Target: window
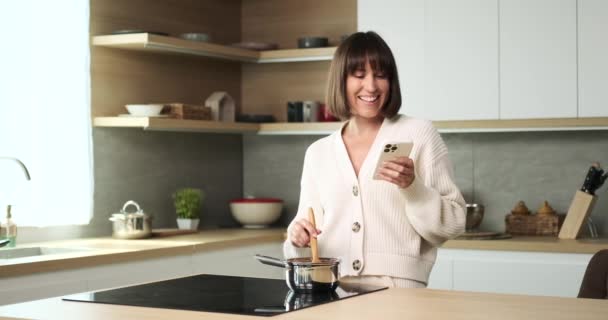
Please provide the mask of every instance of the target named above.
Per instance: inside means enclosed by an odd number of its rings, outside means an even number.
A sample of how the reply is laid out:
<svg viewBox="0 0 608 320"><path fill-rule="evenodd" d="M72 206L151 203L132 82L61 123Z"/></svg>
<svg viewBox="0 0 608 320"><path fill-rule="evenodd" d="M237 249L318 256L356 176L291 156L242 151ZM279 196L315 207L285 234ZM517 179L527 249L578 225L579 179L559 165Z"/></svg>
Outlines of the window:
<svg viewBox="0 0 608 320"><path fill-rule="evenodd" d="M93 189L92 152L90 106L89 1L79 0L47 1L43 0L0 1L0 38L2 42L0 53L0 156L10 156L19 158L25 163L31 173L31 181L27 181L16 163L0 159L0 217L4 219L6 204L13 204L13 218L19 226L44 226L78 224L87 224L92 216Z"/></svg>

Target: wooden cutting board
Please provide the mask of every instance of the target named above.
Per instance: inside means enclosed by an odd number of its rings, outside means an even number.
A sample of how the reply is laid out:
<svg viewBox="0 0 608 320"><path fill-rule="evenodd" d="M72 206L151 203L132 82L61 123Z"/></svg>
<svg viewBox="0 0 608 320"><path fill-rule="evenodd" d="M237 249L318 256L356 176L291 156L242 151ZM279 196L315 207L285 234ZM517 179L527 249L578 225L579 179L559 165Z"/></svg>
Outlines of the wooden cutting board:
<svg viewBox="0 0 608 320"><path fill-rule="evenodd" d="M179 235L192 234L197 233L200 231L198 230L188 230L172 228L164 228L162 229L152 229L152 237L166 237Z"/></svg>

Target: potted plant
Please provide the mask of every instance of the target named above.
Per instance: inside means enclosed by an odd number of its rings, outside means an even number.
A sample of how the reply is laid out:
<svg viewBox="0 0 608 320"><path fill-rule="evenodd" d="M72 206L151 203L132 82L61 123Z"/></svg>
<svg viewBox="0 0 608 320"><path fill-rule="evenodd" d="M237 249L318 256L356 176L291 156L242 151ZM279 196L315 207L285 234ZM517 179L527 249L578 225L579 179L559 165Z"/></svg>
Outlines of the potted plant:
<svg viewBox="0 0 608 320"><path fill-rule="evenodd" d="M204 193L202 190L193 188L183 188L178 190L172 195L177 216L178 229L185 229L196 230L198 227L200 210L202 202L204 198Z"/></svg>

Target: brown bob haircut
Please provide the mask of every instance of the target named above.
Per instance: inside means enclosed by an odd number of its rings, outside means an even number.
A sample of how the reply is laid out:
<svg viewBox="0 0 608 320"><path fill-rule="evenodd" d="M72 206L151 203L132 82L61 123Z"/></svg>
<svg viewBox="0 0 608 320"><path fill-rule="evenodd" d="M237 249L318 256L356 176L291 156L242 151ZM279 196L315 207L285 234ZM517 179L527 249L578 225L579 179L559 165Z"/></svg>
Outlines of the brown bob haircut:
<svg viewBox="0 0 608 320"><path fill-rule="evenodd" d="M348 76L353 74L358 70L365 69L365 64L368 59L373 72L383 73L389 79L390 89L387 100L381 111L383 116L387 118L393 118L398 112L402 102L396 64L394 57L390 49L384 40L376 33L372 31L366 32L358 32L351 35L340 44L335 53L330 67L328 83L326 95L326 102L330 112L335 116L342 120L346 120L350 118L352 114L347 103L346 88L346 80Z"/></svg>

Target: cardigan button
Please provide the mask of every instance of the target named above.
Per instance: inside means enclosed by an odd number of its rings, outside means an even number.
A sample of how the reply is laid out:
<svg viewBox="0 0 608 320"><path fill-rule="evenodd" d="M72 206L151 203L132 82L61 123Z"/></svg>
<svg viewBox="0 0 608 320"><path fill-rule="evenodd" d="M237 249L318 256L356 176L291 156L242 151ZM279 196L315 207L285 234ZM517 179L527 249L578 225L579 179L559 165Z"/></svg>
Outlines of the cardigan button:
<svg viewBox="0 0 608 320"><path fill-rule="evenodd" d="M353 261L352 266L355 271L359 271L361 267L361 263L359 259Z"/></svg>
<svg viewBox="0 0 608 320"><path fill-rule="evenodd" d="M360 231L361 226L358 222L354 222L356 223L353 223L351 230L356 233Z"/></svg>
<svg viewBox="0 0 608 320"><path fill-rule="evenodd" d="M353 194L355 197L358 196L358 187L355 185L352 190Z"/></svg>

